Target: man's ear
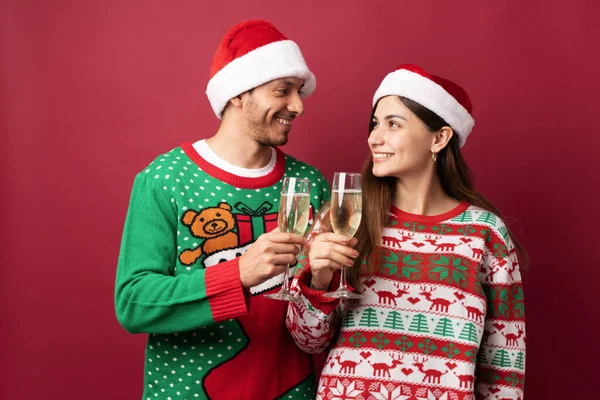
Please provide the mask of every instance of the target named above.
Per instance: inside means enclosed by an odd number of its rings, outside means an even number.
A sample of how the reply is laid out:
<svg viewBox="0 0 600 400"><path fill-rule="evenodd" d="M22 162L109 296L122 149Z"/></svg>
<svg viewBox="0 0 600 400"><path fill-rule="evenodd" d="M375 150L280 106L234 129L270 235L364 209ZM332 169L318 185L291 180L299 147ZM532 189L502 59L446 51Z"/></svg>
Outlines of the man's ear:
<svg viewBox="0 0 600 400"><path fill-rule="evenodd" d="M243 107L242 106L242 103L241 94L230 99L229 102L232 106L239 108Z"/></svg>

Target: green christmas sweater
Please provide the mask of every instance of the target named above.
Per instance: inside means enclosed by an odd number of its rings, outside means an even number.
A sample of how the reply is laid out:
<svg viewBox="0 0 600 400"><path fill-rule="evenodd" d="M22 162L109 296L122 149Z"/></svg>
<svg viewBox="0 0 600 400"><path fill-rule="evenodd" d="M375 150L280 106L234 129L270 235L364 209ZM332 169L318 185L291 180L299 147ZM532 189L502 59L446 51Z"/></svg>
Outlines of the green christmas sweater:
<svg viewBox="0 0 600 400"><path fill-rule="evenodd" d="M315 169L274 148L269 169L259 176L247 176L231 172L231 166L213 154L198 152L198 144L185 143L158 157L135 178L124 228L116 278L115 303L118 320L128 332L149 334L146 349L143 399L298 399L315 398L314 373L310 357L296 346L285 326L287 303L263 298L263 294L279 290L284 276L277 276L250 290L243 290L239 277L238 259L260 235L277 227L277 214L282 181L285 176L308 178L311 183L311 217L330 196L327 180Z"/></svg>
<svg viewBox="0 0 600 400"><path fill-rule="evenodd" d="M424 216L406 213L392 206L388 226L382 231L379 264L376 274L361 276L363 299L343 303L323 296L324 292L310 289L311 278L308 257L299 261L305 267L291 288L303 301L289 306L287 324L298 345L308 352L330 351L317 388L317 399L448 399L463 400L486 399L523 399L526 342L523 290L515 249L504 223L494 214L464 202L449 212L435 216ZM324 206L308 239L308 247L317 233L330 230ZM335 289L338 283L333 281L331 288Z"/></svg>

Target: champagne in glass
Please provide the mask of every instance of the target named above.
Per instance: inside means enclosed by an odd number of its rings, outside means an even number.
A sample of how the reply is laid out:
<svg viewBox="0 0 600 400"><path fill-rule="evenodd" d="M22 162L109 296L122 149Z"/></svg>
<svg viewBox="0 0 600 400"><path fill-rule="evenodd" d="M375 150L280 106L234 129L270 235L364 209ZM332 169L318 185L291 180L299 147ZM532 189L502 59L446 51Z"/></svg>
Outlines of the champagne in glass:
<svg viewBox="0 0 600 400"><path fill-rule="evenodd" d="M290 233L297 235L304 235L308 224L310 204L310 183L308 179L303 179L290 177L286 177L283 182L278 215L278 226L281 232ZM289 264L284 273L284 278L281 290L277 293L265 295L264 297L278 300L289 301L299 301L299 299L291 294L289 290Z"/></svg>
<svg viewBox="0 0 600 400"><path fill-rule="evenodd" d="M278 217L278 225L281 232L290 233L297 235L303 235L305 232L308 225L308 221L310 205L310 194L300 193L295 193L289 196L287 193L281 195Z"/></svg>
<svg viewBox="0 0 600 400"><path fill-rule="evenodd" d="M360 174L354 173L335 173L333 183L330 211L330 217L333 230L336 234L346 237L349 239L354 236L360 224L362 213L362 201L361 178ZM339 289L334 292L325 294L326 297L356 299L362 298L364 296L348 291L346 283L346 268L342 265Z"/></svg>
<svg viewBox="0 0 600 400"><path fill-rule="evenodd" d="M333 230L337 234L348 238L352 238L358 229L361 220L362 208L362 195L361 190L351 189L341 192L337 190L332 191L331 204L331 221Z"/></svg>

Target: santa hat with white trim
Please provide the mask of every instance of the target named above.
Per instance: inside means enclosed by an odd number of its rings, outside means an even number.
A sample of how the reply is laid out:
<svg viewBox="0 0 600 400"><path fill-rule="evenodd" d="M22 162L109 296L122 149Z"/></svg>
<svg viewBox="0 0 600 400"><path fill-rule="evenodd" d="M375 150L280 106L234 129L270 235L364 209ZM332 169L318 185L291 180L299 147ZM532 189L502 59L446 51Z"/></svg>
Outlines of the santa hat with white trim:
<svg viewBox="0 0 600 400"><path fill-rule="evenodd" d="M301 97L307 97L316 89L316 79L308 67L297 44L286 37L271 23L261 20L249 20L241 23L231 28L222 40L214 56L210 71L210 79L207 86L206 93L215 114L220 120L224 109L230 99L258 86L273 80L288 77L293 77L304 79L304 85Z"/></svg>
<svg viewBox="0 0 600 400"><path fill-rule="evenodd" d="M459 143L460 147L464 146L465 142L473 127L475 122L472 116L472 104L466 91L455 83L444 78L428 73L420 67L406 63L386 76L375 93L373 100L373 107L382 97L393 95L405 97L418 103L430 110L446 121L459 137Z"/></svg>

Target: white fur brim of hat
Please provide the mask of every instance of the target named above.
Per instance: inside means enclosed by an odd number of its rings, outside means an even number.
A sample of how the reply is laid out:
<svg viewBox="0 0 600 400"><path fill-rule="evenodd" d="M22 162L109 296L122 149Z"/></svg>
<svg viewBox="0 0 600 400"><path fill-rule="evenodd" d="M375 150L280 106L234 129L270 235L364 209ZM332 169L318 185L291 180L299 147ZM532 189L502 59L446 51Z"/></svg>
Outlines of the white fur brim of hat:
<svg viewBox="0 0 600 400"><path fill-rule="evenodd" d="M464 146L465 142L473 127L475 122L469 112L451 95L441 86L429 79L423 76L408 70L402 69L390 73L386 76L375 93L373 100L373 106L383 97L391 95L395 95L408 98L418 103L432 111L447 122L459 137L459 143L460 147Z"/></svg>
<svg viewBox="0 0 600 400"><path fill-rule="evenodd" d="M290 40L282 40L265 45L231 61L210 79L207 86L206 93L213 110L219 119L228 101L232 98L251 89L273 80L288 77L294 77L305 80L301 95L303 99L313 93L316 87L316 78L308 67L297 44Z"/></svg>

